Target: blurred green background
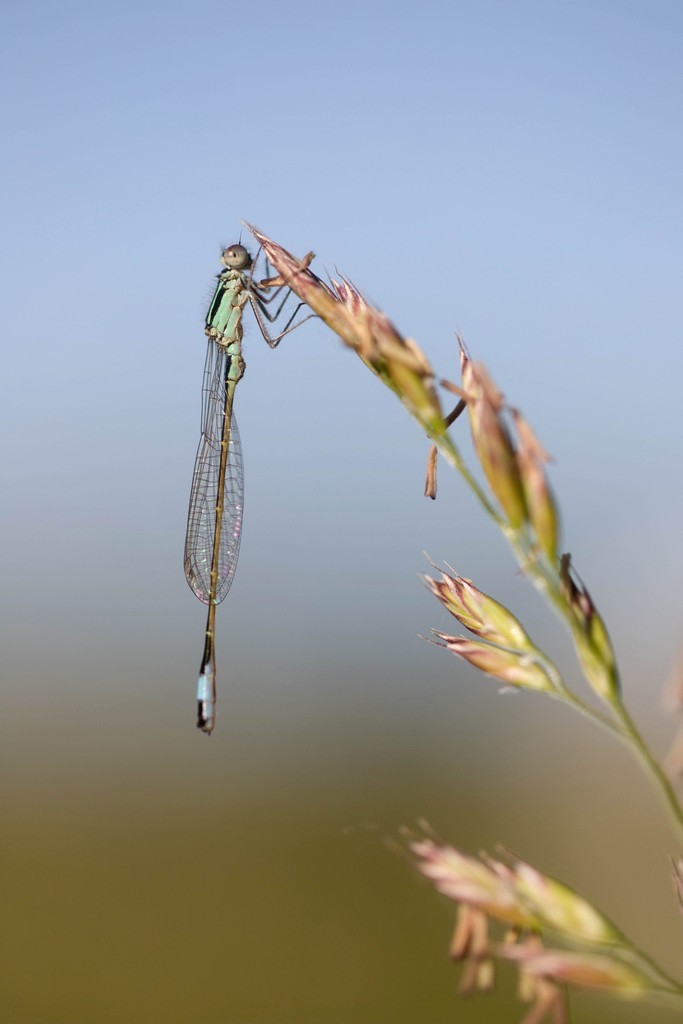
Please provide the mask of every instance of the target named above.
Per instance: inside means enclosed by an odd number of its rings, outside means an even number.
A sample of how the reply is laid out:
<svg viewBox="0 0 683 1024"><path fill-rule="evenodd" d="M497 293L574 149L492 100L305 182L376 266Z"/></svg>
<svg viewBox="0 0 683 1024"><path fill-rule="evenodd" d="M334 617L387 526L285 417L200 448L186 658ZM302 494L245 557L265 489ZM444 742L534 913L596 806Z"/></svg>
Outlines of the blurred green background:
<svg viewBox="0 0 683 1024"><path fill-rule="evenodd" d="M430 558L447 561L512 608L576 683L571 648L459 481L442 469L437 503L421 497L428 446L391 395L315 321L271 353L247 324L247 372L236 399L246 464L245 529L236 581L218 616L219 720L210 740L194 729L195 693L205 614L182 580L184 521L199 426L204 314L220 252L248 218L298 255L315 248L319 272L339 266L422 345L440 375L457 377L456 328L557 459L551 474L564 511L566 544L612 631L630 701L655 749L663 752L674 733L659 704L681 631L681 225L681 6L674 2L465 2L230 5L207 2L27 3L8 10L0 43L6 142L0 193L4 371L0 384L4 478L2 622L2 938L0 1018L4 1024L350 1024L520 1020L512 976L503 972L496 995L463 1003L447 953L454 912L392 847L401 827L424 817L445 838L471 852L500 843L583 892L674 973L680 972L681 923L668 876L673 839L652 793L623 752L560 707L525 695L509 696L417 637L452 625L416 579ZM665 1010L579 996L576 1021L673 1021Z"/></svg>

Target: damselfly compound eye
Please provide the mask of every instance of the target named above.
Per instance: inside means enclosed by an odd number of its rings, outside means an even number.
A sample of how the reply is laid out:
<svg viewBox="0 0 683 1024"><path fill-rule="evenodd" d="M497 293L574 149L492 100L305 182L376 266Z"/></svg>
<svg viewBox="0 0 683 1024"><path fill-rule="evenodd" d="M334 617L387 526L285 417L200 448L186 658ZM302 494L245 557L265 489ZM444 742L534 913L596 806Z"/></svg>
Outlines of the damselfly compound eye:
<svg viewBox="0 0 683 1024"><path fill-rule="evenodd" d="M222 262L228 267L232 269L244 269L250 266L251 260L249 253L245 247L238 243L232 245L225 249L222 255Z"/></svg>

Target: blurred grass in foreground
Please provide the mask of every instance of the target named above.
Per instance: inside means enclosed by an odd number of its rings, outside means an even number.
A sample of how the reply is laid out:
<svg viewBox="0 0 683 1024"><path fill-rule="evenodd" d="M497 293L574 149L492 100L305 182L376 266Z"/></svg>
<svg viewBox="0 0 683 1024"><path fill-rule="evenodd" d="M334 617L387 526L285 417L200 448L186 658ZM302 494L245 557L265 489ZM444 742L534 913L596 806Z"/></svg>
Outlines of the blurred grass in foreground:
<svg viewBox="0 0 683 1024"><path fill-rule="evenodd" d="M442 739L395 730L384 735L362 728L346 784L339 754L345 734L321 723L318 737L289 736L300 756L275 758L256 772L246 793L238 778L230 785L217 762L205 807L193 811L186 789L159 807L152 794L111 777L86 798L64 789L52 804L36 792L6 811L3 841L3 978L0 1013L3 1024L113 1024L133 1020L185 1024L371 1024L378 1022L516 1021L512 971L501 971L498 993L464 1004L457 996L457 973L445 955L453 923L452 905L431 895L430 889L384 842L398 824L411 824L418 808L427 813L436 828L474 846L498 827L512 842L524 834L524 851L555 848L559 830L548 807L513 786L502 787L489 777L454 778L458 761ZM651 828L642 846L634 841L630 821L637 812L648 827L647 791L641 790L642 807L634 805L633 786L609 823L589 813L582 836L585 858L575 863L575 875L589 877L606 910L619 911L622 922L649 918L656 923L659 949L675 949L677 920L671 915L669 935L662 932L660 919L669 890L659 893L661 905L653 906L651 894L631 892L629 905L620 900L635 864L664 863L665 838ZM582 996L574 1003L577 1021L673 1021L675 1017L647 1006L612 1005L606 998ZM584 795L561 787L562 766L547 771L555 809L570 819ZM601 762L585 750L582 770L589 776ZM604 784L625 778L618 762ZM241 752L234 769L255 771ZM512 799L519 835L508 819ZM532 772L526 754L515 768Z"/></svg>

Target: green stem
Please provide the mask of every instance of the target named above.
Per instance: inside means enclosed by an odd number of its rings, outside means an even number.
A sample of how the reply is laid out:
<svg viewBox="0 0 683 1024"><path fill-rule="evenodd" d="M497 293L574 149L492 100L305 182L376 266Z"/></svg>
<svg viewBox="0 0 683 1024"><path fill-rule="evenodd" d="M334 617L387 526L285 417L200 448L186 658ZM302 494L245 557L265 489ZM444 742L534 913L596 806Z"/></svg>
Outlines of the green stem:
<svg viewBox="0 0 683 1024"><path fill-rule="evenodd" d="M683 998L683 986L663 970L652 957L634 945L628 939L624 938L623 959L642 972L650 975L656 983L653 990L659 994L670 996L677 999Z"/></svg>
<svg viewBox="0 0 683 1024"><path fill-rule="evenodd" d="M621 735L635 753L641 763L656 784L665 804L673 816L681 844L683 847L683 810L674 790L664 771L653 756L624 705L619 701L614 701L613 710L620 720L623 731Z"/></svg>
<svg viewBox="0 0 683 1024"><path fill-rule="evenodd" d="M566 699L578 710L591 719L606 727L628 745L656 785L664 803L672 815L679 840L683 846L683 809L669 780L649 749L624 705L618 697L610 701L610 707L618 720L620 726L616 726L585 703L561 683ZM548 596L561 618L566 619L566 604L560 589L535 566L529 569L529 573L539 589ZM520 546L516 538L510 537L511 542L520 563Z"/></svg>
<svg viewBox="0 0 683 1024"><path fill-rule="evenodd" d="M560 696L576 710L585 717L609 731L611 734L623 739L623 735L618 725L600 713L563 686L560 692Z"/></svg>
<svg viewBox="0 0 683 1024"><path fill-rule="evenodd" d="M439 451L449 464L459 472L485 511L502 530L505 526L505 522L488 498L486 494L466 466L458 449L446 433L436 434L427 430L428 435L436 445Z"/></svg>

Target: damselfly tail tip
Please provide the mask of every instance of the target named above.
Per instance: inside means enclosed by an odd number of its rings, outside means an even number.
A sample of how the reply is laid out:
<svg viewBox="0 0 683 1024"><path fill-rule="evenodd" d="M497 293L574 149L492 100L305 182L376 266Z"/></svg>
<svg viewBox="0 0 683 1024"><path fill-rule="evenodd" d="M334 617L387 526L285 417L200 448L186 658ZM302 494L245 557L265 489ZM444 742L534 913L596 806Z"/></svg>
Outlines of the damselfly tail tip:
<svg viewBox="0 0 683 1024"><path fill-rule="evenodd" d="M215 724L215 719L213 713L209 711L208 707L206 702L199 700L197 711L197 728L209 736L212 732Z"/></svg>
<svg viewBox="0 0 683 1024"><path fill-rule="evenodd" d="M215 724L215 676L212 670L211 672L201 672L198 680L197 703L197 728L210 736Z"/></svg>

